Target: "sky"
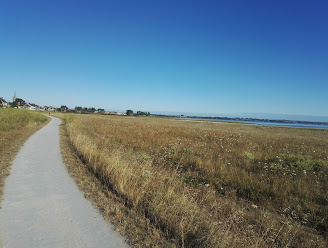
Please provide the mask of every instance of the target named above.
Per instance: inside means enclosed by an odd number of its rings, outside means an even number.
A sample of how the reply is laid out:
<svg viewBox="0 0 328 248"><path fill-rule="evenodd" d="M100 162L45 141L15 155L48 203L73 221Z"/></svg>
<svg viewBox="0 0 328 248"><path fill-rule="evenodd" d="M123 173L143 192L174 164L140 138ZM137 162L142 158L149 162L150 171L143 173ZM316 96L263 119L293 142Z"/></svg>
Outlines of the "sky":
<svg viewBox="0 0 328 248"><path fill-rule="evenodd" d="M316 0L290 0L246 1L242 0L212 1L175 0L155 1L134 0L106 1L94 0L86 1L2 0L0 4L0 96L10 100L16 90L19 98L41 105L66 106L73 108L79 106L102 108L122 111L128 109L154 112L234 115L249 113L257 114L268 113L276 115L322 116L328 117L328 2Z"/></svg>

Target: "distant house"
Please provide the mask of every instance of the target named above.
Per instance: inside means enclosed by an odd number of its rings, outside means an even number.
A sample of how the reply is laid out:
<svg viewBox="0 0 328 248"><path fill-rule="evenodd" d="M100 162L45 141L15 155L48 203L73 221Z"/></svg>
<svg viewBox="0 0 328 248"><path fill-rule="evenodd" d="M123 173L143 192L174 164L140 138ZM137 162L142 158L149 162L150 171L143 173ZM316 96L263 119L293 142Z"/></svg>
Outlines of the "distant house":
<svg viewBox="0 0 328 248"><path fill-rule="evenodd" d="M35 110L39 110L40 108L40 106L32 103L31 105L34 111Z"/></svg>
<svg viewBox="0 0 328 248"><path fill-rule="evenodd" d="M30 103L26 103L20 107L23 109L30 110L31 106L32 107Z"/></svg>
<svg viewBox="0 0 328 248"><path fill-rule="evenodd" d="M56 108L55 108L51 106L43 106L45 107L40 108L42 107L39 108L40 111L47 111L52 112L56 111Z"/></svg>
<svg viewBox="0 0 328 248"><path fill-rule="evenodd" d="M56 108L52 106L48 106L50 107L47 107L46 111L52 112L56 111Z"/></svg>
<svg viewBox="0 0 328 248"><path fill-rule="evenodd" d="M62 107L61 105L60 111L63 112L70 112L70 109L68 107L63 105Z"/></svg>
<svg viewBox="0 0 328 248"><path fill-rule="evenodd" d="M40 106L33 103L26 103L25 105L25 109L32 110L39 110L40 108Z"/></svg>
<svg viewBox="0 0 328 248"><path fill-rule="evenodd" d="M2 97L0 97L0 106L4 108L6 108L10 106L8 102Z"/></svg>
<svg viewBox="0 0 328 248"><path fill-rule="evenodd" d="M17 105L18 109L23 109L30 110L31 108L31 104L30 103L26 103L22 104L23 103L18 103L18 107Z"/></svg>
<svg viewBox="0 0 328 248"><path fill-rule="evenodd" d="M41 107L37 105L32 103L25 103L22 108L24 109L31 110L39 110L40 108Z"/></svg>
<svg viewBox="0 0 328 248"><path fill-rule="evenodd" d="M113 115L126 115L126 113L118 112L108 112L108 114Z"/></svg>

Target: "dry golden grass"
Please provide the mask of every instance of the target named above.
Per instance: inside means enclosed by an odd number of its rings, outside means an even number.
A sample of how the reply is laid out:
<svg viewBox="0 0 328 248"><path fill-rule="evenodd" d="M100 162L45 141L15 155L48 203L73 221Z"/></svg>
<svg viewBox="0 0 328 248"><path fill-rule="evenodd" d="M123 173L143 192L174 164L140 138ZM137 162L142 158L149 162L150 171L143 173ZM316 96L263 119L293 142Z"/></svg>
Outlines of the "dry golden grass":
<svg viewBox="0 0 328 248"><path fill-rule="evenodd" d="M328 166L327 161L328 130L319 130L250 126L234 124L183 121L159 118L131 118L88 115L64 115L68 137L73 147L85 162L92 173L129 208L148 219L150 224L165 234L166 239L171 240L178 246L185 247L320 247L327 247L327 201L328 193L327 188Z"/></svg>
<svg viewBox="0 0 328 248"><path fill-rule="evenodd" d="M5 179L9 174L10 168L12 161L17 153L28 137L44 125L49 121L48 118L41 114L25 110L11 109L0 109L0 197L2 196Z"/></svg>
<svg viewBox="0 0 328 248"><path fill-rule="evenodd" d="M142 248L147 247L167 247L176 248L175 244L169 240L166 240L165 233L162 232L154 227L145 216L140 215L137 211L125 204L125 201L112 191L105 185L101 183L99 179L91 172L86 164L82 162L68 139L67 133L64 125L62 125L60 131L61 139L61 149L63 158L69 173L75 180L80 190L84 192L85 198L92 201L95 206L100 210L104 217L116 226L116 231L118 231L124 235L129 243L133 244L133 246Z"/></svg>

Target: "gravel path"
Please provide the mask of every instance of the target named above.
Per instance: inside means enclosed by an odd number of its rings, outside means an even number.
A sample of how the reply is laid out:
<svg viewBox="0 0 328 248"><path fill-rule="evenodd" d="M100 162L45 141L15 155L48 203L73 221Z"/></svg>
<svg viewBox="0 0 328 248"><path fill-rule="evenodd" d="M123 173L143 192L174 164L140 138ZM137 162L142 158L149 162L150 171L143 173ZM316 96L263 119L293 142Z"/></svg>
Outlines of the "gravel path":
<svg viewBox="0 0 328 248"><path fill-rule="evenodd" d="M105 221L98 211L84 197L68 174L61 158L59 142L59 133L60 119L52 118L51 122L32 136L24 145L14 160L10 175L6 181L5 189L0 211L0 247L20 248L25 247L54 247L58 248L71 247L77 247L81 248L88 247L128 247L122 236L114 231L113 226Z"/></svg>

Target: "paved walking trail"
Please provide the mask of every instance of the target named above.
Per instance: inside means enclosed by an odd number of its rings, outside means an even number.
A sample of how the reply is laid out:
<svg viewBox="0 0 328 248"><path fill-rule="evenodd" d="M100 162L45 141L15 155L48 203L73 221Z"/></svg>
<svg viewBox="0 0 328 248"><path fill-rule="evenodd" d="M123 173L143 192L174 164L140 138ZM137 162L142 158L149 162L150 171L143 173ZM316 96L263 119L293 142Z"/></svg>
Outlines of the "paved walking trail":
<svg viewBox="0 0 328 248"><path fill-rule="evenodd" d="M6 180L4 198L1 203L0 216L0 247L17 248L27 247L31 248L40 247L44 248L48 247L55 248L76 247L80 248L89 247L128 247L122 236L115 232L112 225L106 222L97 210L84 197L68 174L62 161L59 143L59 132L60 120L53 117L50 123L30 137L18 154L13 163L10 176Z"/></svg>

